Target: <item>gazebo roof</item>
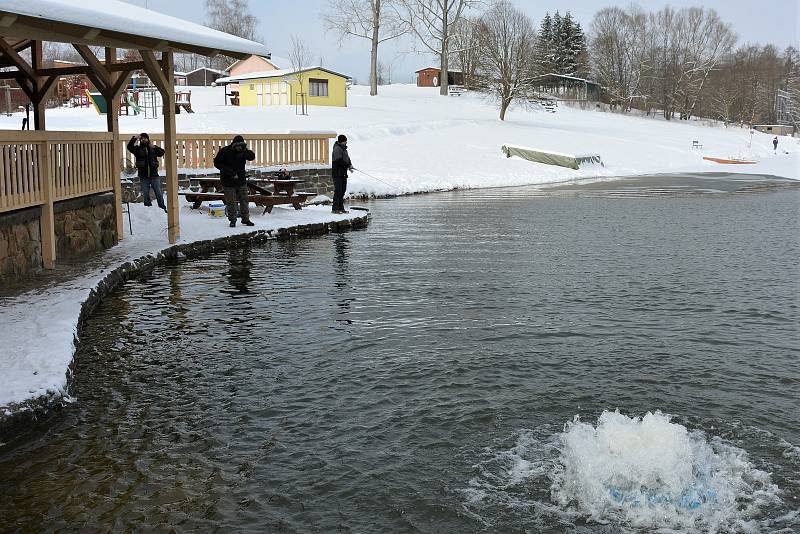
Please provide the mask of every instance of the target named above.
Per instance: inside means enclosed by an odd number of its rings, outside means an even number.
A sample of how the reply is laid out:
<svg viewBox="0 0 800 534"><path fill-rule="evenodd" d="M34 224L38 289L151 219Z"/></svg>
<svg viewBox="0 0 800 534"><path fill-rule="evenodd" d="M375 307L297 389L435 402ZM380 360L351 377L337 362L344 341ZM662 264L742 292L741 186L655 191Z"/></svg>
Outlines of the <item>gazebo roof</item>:
<svg viewBox="0 0 800 534"><path fill-rule="evenodd" d="M16 48L25 41L30 39L104 46L122 48L144 48L156 50L170 49L212 55L219 53L240 58L255 54L267 54L268 50L262 44L218 31L184 20L117 0L0 0L0 33L9 45Z"/></svg>

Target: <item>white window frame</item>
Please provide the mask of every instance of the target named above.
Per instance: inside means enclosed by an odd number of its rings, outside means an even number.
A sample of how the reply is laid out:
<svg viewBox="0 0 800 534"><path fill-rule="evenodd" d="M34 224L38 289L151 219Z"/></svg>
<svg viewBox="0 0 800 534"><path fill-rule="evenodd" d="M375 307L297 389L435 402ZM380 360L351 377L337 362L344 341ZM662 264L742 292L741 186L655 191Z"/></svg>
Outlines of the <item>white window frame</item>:
<svg viewBox="0 0 800 534"><path fill-rule="evenodd" d="M329 96L329 79L321 79L309 78L309 96L315 97L328 98ZM324 94L319 94L319 89L324 87ZM314 88L317 88L317 94L314 93Z"/></svg>

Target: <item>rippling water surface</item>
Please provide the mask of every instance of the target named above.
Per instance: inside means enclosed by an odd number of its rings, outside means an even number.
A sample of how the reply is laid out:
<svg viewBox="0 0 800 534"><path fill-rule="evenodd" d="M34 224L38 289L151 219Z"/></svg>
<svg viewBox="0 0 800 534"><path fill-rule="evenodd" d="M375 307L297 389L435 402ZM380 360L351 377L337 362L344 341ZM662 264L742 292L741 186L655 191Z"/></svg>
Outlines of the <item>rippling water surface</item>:
<svg viewBox="0 0 800 534"><path fill-rule="evenodd" d="M680 531L792 532L800 528L800 400L798 191L643 198L545 196L521 189L438 194L370 203L374 218L367 230L225 252L161 268L128 283L104 302L86 325L76 358L75 403L0 450L0 530L156 529L285 532L612 532L670 528Z"/></svg>

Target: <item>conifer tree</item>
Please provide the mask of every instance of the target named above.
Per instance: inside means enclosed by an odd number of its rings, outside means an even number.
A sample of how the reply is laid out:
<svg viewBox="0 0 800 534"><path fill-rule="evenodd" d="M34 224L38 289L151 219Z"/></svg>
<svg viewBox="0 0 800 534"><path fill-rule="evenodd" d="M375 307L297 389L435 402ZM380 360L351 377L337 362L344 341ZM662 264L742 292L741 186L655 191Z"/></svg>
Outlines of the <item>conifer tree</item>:
<svg viewBox="0 0 800 534"><path fill-rule="evenodd" d="M552 48L553 36L553 29L551 15L547 12L541 23L536 42L535 50L536 60L536 67L539 74L545 74L553 71L553 52Z"/></svg>

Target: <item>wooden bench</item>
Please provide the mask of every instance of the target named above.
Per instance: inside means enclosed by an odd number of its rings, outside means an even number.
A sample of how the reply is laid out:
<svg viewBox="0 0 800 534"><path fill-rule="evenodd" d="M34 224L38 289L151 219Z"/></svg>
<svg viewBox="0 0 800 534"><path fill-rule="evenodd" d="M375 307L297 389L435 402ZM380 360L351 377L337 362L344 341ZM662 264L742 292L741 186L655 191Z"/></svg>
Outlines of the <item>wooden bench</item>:
<svg viewBox="0 0 800 534"><path fill-rule="evenodd" d="M702 149L703 147L702 142L701 144L698 140L694 140L692 143L692 149Z"/></svg>
<svg viewBox="0 0 800 534"><path fill-rule="evenodd" d="M451 96L461 96L465 90L466 89L462 86L456 85L449 85L448 88L448 95Z"/></svg>
<svg viewBox="0 0 800 534"><path fill-rule="evenodd" d="M305 192L295 192L294 195L280 194L274 194L259 187L263 191L248 195L248 200L254 203L258 206L265 208L263 213L270 213L275 205L291 205L297 210L302 209L302 205L311 197L317 196L315 193ZM183 191L178 194L184 196L188 202L192 203L192 209L198 209L204 201L215 201L220 200L224 201L224 194L221 192L203 192Z"/></svg>

